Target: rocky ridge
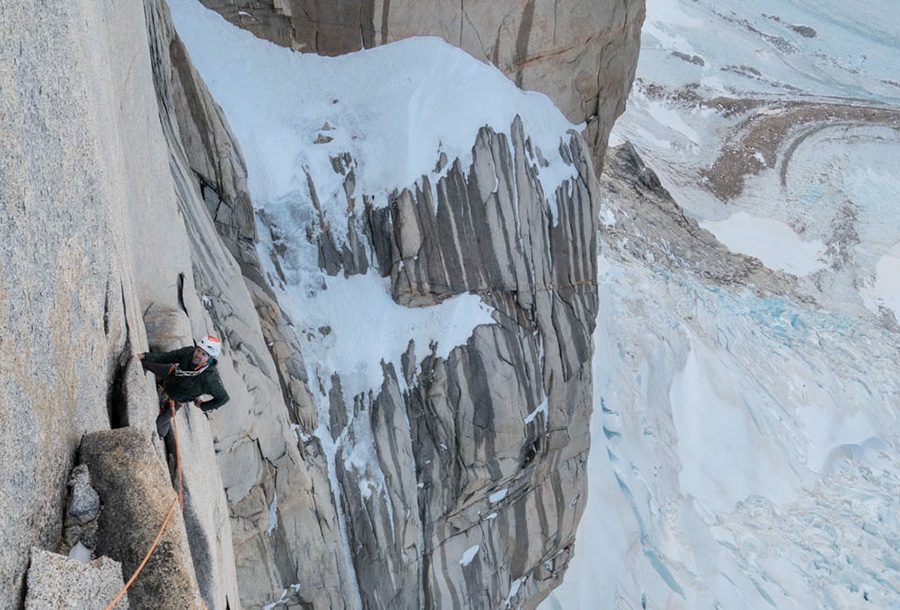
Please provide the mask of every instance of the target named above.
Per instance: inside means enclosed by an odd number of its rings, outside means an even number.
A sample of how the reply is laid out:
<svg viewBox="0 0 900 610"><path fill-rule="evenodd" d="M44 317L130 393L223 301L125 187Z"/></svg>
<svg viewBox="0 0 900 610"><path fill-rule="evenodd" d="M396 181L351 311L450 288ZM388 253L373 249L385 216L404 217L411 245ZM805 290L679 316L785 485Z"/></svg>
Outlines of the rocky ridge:
<svg viewBox="0 0 900 610"><path fill-rule="evenodd" d="M540 161L517 118L507 135L485 128L477 136L470 168L455 163L433 187L428 181L395 194L386 208L355 204L344 228L333 223L322 233L313 213L307 231L318 244L320 265L331 273L358 274L372 267L391 280L393 300L408 306L427 307L459 293L474 292L495 309L496 324L477 327L469 341L442 358L412 341L401 363L384 363L384 382L378 391L344 398L338 373L320 389L336 447L335 464L350 547L364 549L353 557L364 607L383 607L387 599L404 607L495 607L509 600L531 608L559 582L569 558L585 496L584 468L588 447L587 428L591 411L590 338L596 313L596 230L599 195L586 145L574 131L563 146L564 157L577 168L577 177L545 196L538 175ZM274 252L283 273L294 276L293 257L281 236L296 214L283 218L265 214ZM372 435L377 461L362 468L350 458Z"/></svg>

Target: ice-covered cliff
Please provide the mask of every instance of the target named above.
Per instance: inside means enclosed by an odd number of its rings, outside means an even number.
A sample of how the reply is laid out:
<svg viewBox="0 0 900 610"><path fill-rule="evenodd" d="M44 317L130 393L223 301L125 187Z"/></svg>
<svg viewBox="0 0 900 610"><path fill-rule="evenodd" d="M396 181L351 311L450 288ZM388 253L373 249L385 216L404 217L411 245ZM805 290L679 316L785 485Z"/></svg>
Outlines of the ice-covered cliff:
<svg viewBox="0 0 900 610"><path fill-rule="evenodd" d="M269 285L292 320L307 360L318 425L298 432L301 442L316 446L326 463L346 554L362 607L493 607L506 601L533 605L562 577L583 501L586 427L591 407L589 387L590 337L594 319L595 223L599 201L591 160L581 139L544 96L525 95L498 72L438 40L413 40L338 59L300 56L257 39L192 3L176 3L176 21L198 66L229 119L248 160L249 190L260 207L261 257ZM318 594L301 586L292 596L313 601ZM283 510L280 498L271 505L277 523Z"/></svg>

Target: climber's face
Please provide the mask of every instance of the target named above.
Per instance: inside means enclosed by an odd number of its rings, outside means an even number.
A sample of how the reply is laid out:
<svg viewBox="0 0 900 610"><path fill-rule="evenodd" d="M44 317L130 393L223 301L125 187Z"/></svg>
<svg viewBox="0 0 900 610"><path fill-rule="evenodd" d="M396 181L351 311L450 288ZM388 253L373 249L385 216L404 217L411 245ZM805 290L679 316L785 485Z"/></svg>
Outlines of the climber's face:
<svg viewBox="0 0 900 610"><path fill-rule="evenodd" d="M209 354L200 347L195 346L191 362L196 368L205 364L209 358Z"/></svg>

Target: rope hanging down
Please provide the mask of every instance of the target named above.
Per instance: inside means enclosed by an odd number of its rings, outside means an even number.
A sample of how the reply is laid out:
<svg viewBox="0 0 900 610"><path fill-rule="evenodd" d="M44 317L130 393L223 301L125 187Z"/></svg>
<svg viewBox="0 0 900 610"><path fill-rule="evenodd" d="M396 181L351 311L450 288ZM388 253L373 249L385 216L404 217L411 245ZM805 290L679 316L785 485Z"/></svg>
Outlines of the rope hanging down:
<svg viewBox="0 0 900 610"><path fill-rule="evenodd" d="M105 610L111 610L122 597L133 583L144 567L160 541L164 531L173 516L176 505L180 505L183 512L183 491L180 452L178 441L175 405L175 401L170 399L168 401L172 416L173 434L174 434L176 454L176 466L178 481L178 493L172 503L156 537L142 561L132 576L116 596L109 604Z"/></svg>

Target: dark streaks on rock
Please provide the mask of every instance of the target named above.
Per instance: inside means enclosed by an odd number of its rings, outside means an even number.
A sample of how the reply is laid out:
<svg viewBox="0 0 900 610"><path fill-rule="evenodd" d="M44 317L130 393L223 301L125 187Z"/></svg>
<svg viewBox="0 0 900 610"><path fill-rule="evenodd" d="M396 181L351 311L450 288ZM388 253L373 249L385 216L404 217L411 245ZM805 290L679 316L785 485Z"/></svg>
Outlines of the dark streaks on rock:
<svg viewBox="0 0 900 610"><path fill-rule="evenodd" d="M418 362L409 349L400 363L407 388L402 393L393 366L385 366L382 389L355 397L352 413L344 424L337 395L331 397L332 436L339 441L338 473L342 491L341 503L365 608L399 600L413 604L404 587L419 594L426 607L492 608L502 604L515 580L522 586L516 600L539 599L561 580L565 563L548 575L542 565L561 548L571 546L583 503L570 502L584 493L583 459L589 445L587 430L591 409L591 340L597 308L596 279L598 188L586 145L575 132L561 145L576 174L547 195L520 119L515 119L508 136L483 127L476 136L471 166L463 168L458 159L434 185L426 176L413 187L394 194L383 209L366 200L362 235L369 240L367 247L347 247L344 255L322 260L328 273L356 273L348 263L348 251L371 252L379 272L390 276L394 301L410 307L434 305L454 295L473 291L496 310L494 324L477 328L470 339L442 359L433 351ZM337 234L338 227L322 225L318 243L350 244L355 224L351 221L345 233ZM376 440L372 449L359 444L372 442L358 433L366 419ZM370 450L379 456L365 466L349 457ZM463 566L462 556L478 546L474 559ZM409 532L409 547L398 545L401 532ZM543 578L527 578L539 568ZM414 548L418 558L403 553Z"/></svg>

